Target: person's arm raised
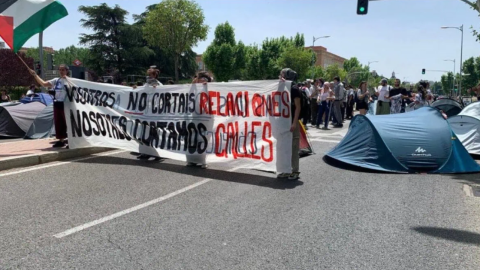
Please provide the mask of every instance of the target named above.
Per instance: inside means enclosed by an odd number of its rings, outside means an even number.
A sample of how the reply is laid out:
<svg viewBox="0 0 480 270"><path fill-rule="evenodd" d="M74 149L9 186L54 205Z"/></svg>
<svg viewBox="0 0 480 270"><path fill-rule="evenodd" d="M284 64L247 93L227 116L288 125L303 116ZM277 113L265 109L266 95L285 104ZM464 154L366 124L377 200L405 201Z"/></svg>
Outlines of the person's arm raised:
<svg viewBox="0 0 480 270"><path fill-rule="evenodd" d="M37 82L38 83L42 86L44 87L48 87L50 88L54 86L49 82L47 80L47 82L42 79L38 76L34 70L30 69L29 70L30 74L34 76L34 77Z"/></svg>

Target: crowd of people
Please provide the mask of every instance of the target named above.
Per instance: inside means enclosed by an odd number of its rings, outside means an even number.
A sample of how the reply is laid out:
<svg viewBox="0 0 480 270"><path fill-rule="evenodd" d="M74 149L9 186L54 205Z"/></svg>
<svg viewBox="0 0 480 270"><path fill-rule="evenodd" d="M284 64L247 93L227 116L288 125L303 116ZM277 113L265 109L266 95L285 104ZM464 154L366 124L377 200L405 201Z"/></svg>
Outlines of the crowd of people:
<svg viewBox="0 0 480 270"><path fill-rule="evenodd" d="M334 128L341 128L346 119L352 119L354 115L354 111L359 111L360 114L366 115L373 105L374 114L381 115L402 113L431 105L436 98L432 93L429 83L425 81L420 82L415 94L411 86L409 90L402 86L400 80L396 78L394 86L388 85L387 79L382 79L381 84L372 91L368 91L367 82L363 81L356 88L350 84L341 82L340 77L335 77L332 82L327 82L321 78L296 84L301 91L302 98L307 102L302 103L302 111L300 117L305 128L308 129L308 122L313 127L324 130L328 130L330 121Z"/></svg>

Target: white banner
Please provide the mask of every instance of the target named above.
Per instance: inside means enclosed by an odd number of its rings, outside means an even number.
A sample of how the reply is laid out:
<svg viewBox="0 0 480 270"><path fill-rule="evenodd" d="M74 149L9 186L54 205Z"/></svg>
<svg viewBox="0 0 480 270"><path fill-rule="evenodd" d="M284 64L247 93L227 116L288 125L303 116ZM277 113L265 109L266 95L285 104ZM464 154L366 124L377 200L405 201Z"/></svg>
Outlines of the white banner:
<svg viewBox="0 0 480 270"><path fill-rule="evenodd" d="M65 115L67 122L69 147L73 149L93 146L117 148L172 159L202 164L208 164L221 162L237 168L246 168L280 172L291 172L292 135L289 130L291 125L290 82L260 81L182 85L147 86L134 89L127 87L109 84L96 83L70 78L66 84Z"/></svg>

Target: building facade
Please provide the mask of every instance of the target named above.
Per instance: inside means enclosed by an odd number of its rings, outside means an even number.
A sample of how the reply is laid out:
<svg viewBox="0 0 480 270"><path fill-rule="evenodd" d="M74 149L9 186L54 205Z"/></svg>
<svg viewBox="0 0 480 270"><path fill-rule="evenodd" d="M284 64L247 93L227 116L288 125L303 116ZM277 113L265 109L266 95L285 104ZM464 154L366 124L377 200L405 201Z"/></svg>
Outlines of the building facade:
<svg viewBox="0 0 480 270"><path fill-rule="evenodd" d="M54 47L43 47L43 51L48 54L54 54L55 52L56 51L52 48ZM26 47L22 47L19 51L20 52L26 53L27 50L31 48Z"/></svg>
<svg viewBox="0 0 480 270"><path fill-rule="evenodd" d="M198 54L200 55L197 55L195 60L197 65L197 72L202 71L208 71L208 70L204 62L203 63L202 54Z"/></svg>
<svg viewBox="0 0 480 270"><path fill-rule="evenodd" d="M316 54L316 61L315 65L317 66L321 66L322 68L326 68L331 65L335 65L335 64L343 68L343 64L347 59L344 58L335 54L328 52L326 47L321 46L310 46L305 48L312 49Z"/></svg>

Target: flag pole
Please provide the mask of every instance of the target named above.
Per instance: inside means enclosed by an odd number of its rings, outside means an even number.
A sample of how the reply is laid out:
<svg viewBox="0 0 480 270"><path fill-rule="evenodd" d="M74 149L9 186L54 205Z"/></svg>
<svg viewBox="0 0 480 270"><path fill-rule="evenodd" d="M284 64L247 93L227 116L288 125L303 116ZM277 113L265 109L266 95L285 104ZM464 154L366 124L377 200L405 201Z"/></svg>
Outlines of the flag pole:
<svg viewBox="0 0 480 270"><path fill-rule="evenodd" d="M14 54L19 58L24 65L30 70L31 69L24 61L20 56L18 53Z"/></svg>
<svg viewBox="0 0 480 270"><path fill-rule="evenodd" d="M39 33L39 50L40 68L40 78L44 79L43 61L43 31Z"/></svg>

